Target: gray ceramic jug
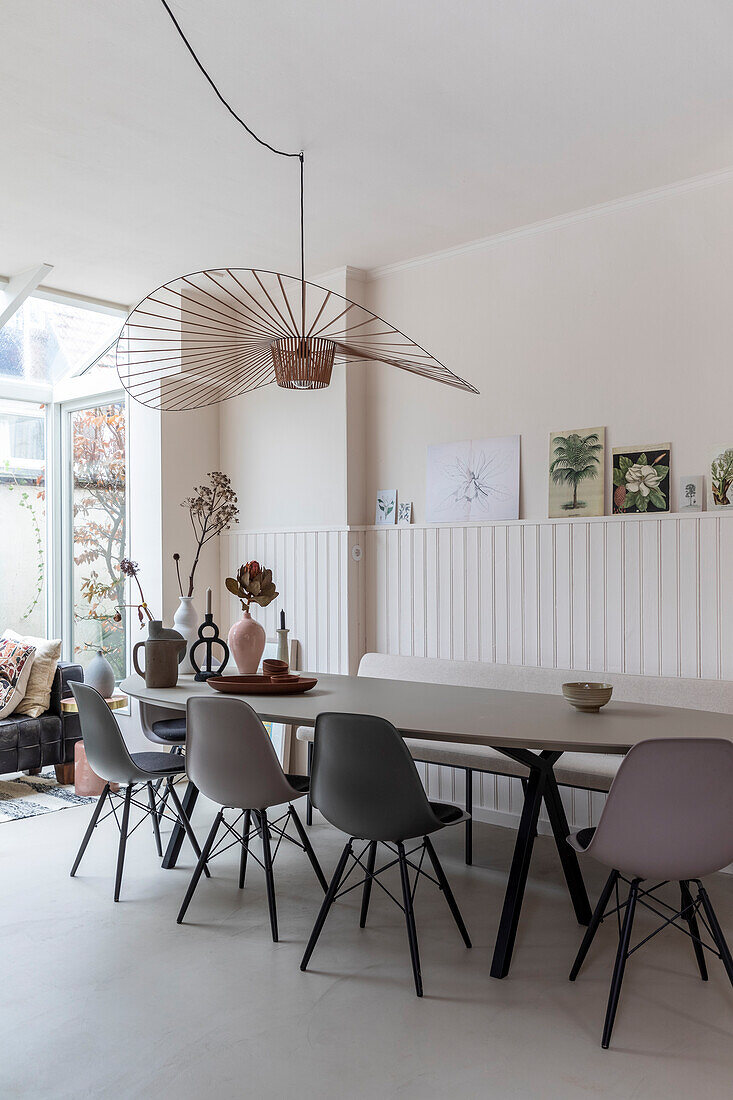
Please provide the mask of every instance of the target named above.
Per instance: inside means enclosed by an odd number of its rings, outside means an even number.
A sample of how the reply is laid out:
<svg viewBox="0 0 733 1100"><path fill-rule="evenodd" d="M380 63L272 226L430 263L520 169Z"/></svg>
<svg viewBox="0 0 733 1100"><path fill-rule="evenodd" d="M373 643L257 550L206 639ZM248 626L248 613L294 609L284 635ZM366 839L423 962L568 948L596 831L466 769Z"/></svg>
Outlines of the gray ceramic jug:
<svg viewBox="0 0 733 1100"><path fill-rule="evenodd" d="M186 649L186 641L178 631L164 627L161 620L152 620L148 627L148 638L143 642L138 642L133 649L133 662L136 672L145 679L146 686L152 688L173 687L177 685L179 660ZM142 646L145 650L145 668L141 669L138 660L138 651Z"/></svg>

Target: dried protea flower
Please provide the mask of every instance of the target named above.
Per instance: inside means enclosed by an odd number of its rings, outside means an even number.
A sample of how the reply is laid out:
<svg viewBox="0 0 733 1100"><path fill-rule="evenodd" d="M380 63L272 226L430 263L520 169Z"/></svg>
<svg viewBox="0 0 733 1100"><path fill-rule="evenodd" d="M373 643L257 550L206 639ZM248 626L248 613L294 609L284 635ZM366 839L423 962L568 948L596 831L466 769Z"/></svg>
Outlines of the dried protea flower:
<svg viewBox="0 0 733 1100"><path fill-rule="evenodd" d="M236 578L226 578L226 586L229 591L240 599L243 610L247 611L253 602L265 607L275 599L279 594L272 580L272 571L262 567L257 561L252 561L240 566Z"/></svg>

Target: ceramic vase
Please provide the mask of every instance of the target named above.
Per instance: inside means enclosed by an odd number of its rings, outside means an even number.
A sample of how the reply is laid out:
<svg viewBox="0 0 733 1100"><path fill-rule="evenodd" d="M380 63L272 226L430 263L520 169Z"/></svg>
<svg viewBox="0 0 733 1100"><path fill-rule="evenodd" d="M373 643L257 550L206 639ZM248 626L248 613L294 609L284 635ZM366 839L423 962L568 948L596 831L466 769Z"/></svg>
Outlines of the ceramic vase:
<svg viewBox="0 0 733 1100"><path fill-rule="evenodd" d="M144 679L147 687L175 687L178 679L178 664L180 655L184 652L186 643L182 636L174 629L164 628L161 620L151 620L148 625L148 639L144 642L140 641L133 647L132 656L134 668L138 675ZM138 654L142 648L145 654L145 668L140 667Z"/></svg>
<svg viewBox="0 0 733 1100"><path fill-rule="evenodd" d="M193 604L193 597L181 596L178 608L175 613L173 621L174 627L186 641L186 650L178 670L181 675L191 674L195 671L190 661L190 648L197 639L200 622L199 616Z"/></svg>
<svg viewBox="0 0 733 1100"><path fill-rule="evenodd" d="M101 649L84 670L84 683L96 689L104 699L108 699L114 694L115 686L115 676L113 668L103 655Z"/></svg>
<svg viewBox="0 0 733 1100"><path fill-rule="evenodd" d="M265 631L261 624L251 617L249 611L243 611L241 619L233 624L228 635L228 645L240 675L256 675L264 650L266 637Z"/></svg>

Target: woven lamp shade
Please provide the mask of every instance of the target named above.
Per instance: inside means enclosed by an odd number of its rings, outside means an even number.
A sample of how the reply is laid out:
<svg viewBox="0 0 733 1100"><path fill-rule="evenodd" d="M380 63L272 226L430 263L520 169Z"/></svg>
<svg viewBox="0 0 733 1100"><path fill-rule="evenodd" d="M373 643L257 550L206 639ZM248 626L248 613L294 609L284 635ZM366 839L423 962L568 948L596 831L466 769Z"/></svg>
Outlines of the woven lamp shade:
<svg viewBox="0 0 733 1100"><path fill-rule="evenodd" d="M271 348L276 384L284 388L303 389L319 389L329 386L335 356L336 344L332 341L316 337L284 337L272 342Z"/></svg>
<svg viewBox="0 0 733 1100"><path fill-rule="evenodd" d="M217 403L273 383L288 388L323 388L329 384L333 363L376 361L473 393L479 392L394 327L363 307L324 288L298 278L264 270L223 268L198 272L172 280L146 297L128 316L117 343L117 368L123 386L138 403L166 411L184 411Z"/></svg>

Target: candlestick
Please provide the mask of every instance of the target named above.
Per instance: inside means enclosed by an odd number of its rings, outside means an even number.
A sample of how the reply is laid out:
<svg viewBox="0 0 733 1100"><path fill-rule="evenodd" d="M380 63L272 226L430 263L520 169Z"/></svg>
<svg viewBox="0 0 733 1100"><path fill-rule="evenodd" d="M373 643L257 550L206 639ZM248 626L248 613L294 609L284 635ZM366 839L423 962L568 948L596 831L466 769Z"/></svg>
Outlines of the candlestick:
<svg viewBox="0 0 733 1100"><path fill-rule="evenodd" d="M284 610L280 610L280 629L285 629L285 614Z"/></svg>
<svg viewBox="0 0 733 1100"><path fill-rule="evenodd" d="M206 591L206 614L212 614L212 590L209 586Z"/></svg>

